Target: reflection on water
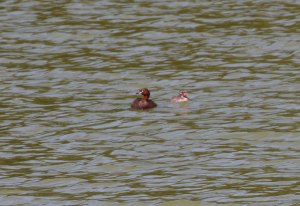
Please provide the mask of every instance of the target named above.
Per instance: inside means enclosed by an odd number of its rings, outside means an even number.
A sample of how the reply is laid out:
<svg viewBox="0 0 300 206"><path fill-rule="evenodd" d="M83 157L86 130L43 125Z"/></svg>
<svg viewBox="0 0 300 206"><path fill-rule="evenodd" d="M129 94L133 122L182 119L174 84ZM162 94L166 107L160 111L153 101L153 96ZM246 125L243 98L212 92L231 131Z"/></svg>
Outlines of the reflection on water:
<svg viewBox="0 0 300 206"><path fill-rule="evenodd" d="M293 1L228 1L224 2L206 1L134 1L130 2L116 1L56 1L6 1L0 3L0 27L1 35L0 78L1 82L0 111L1 150L0 167L0 205L161 205L239 205L243 204L262 205L299 205L299 198L299 114L299 38L297 21L300 6ZM142 111L130 109L136 91L145 86L151 91L151 99L158 104L158 108ZM183 103L172 103L168 100L181 89L187 89L191 101Z"/></svg>

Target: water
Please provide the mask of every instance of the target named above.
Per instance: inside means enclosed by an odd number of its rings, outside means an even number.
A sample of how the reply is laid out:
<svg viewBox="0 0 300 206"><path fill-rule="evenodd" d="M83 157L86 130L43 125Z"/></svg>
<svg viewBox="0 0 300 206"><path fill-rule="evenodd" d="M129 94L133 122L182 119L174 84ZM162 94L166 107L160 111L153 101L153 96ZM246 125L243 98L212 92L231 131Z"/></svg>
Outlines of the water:
<svg viewBox="0 0 300 206"><path fill-rule="evenodd" d="M299 4L294 1L142 1L46 1L5 1L0 3L0 82L0 123L1 145L0 172L0 205L99 205L118 206L129 205L158 206L180 205L184 206L205 205L300 205L299 174L300 170L299 151L299 90L299 64L300 38L298 26ZM131 101L140 96L133 93L146 86L151 92L151 98L159 105L155 109L140 111L130 109ZM187 90L191 101L184 103L169 103L169 99L181 89Z"/></svg>

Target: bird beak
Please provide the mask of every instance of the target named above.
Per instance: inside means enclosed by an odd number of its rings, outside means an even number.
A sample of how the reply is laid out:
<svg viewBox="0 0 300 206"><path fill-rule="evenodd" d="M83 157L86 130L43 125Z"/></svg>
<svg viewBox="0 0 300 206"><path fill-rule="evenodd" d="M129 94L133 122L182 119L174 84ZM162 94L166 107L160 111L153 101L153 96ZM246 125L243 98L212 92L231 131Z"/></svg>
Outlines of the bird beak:
<svg viewBox="0 0 300 206"><path fill-rule="evenodd" d="M140 92L136 92L135 94L140 94Z"/></svg>

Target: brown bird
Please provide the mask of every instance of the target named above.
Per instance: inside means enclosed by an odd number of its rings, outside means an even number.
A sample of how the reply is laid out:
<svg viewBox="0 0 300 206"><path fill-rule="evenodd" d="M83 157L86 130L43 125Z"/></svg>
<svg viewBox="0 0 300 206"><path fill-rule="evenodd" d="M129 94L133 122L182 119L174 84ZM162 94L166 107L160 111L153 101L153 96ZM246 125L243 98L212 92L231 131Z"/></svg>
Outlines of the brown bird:
<svg viewBox="0 0 300 206"><path fill-rule="evenodd" d="M141 94L145 97L141 98L138 98L134 100L132 106L131 104L131 108L136 109L145 109L157 107L157 104L153 101L149 99L150 95L150 91L146 88L142 88L144 89L140 89L136 94Z"/></svg>

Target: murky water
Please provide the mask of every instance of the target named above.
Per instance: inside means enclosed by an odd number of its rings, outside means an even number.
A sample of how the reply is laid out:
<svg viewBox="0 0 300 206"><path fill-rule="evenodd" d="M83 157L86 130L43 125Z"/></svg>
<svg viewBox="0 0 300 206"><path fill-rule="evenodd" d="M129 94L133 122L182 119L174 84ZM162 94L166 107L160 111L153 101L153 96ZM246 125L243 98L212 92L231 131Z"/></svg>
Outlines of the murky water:
<svg viewBox="0 0 300 206"><path fill-rule="evenodd" d="M8 1L0 2L0 117L1 145L0 172L0 205L74 205L142 206L248 205L300 205L300 148L299 121L300 63L299 2L293 1L143 1ZM146 86L151 92L151 98L159 105L155 109L140 111L130 109L131 102L139 96L133 93ZM184 103L169 103L169 99L181 89L187 90L191 101Z"/></svg>

